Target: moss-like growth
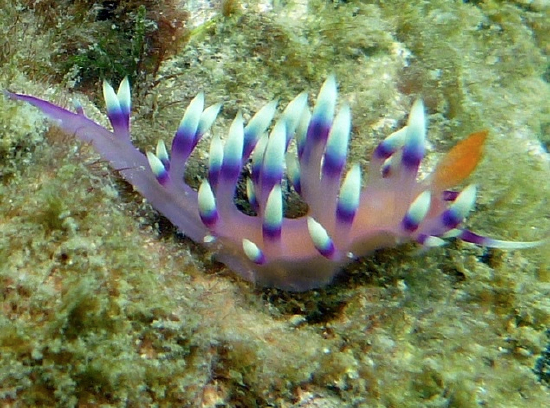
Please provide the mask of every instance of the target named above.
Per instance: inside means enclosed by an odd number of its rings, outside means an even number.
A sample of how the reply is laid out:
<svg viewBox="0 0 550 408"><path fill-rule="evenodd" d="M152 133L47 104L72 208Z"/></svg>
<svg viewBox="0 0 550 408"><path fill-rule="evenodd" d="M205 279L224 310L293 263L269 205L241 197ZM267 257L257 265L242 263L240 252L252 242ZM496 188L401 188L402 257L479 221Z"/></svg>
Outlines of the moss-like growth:
<svg viewBox="0 0 550 408"><path fill-rule="evenodd" d="M38 33L51 38L49 56L41 75L47 75L87 89L95 87L103 78L118 82L125 76L129 76L137 89L146 91L151 85L162 62L170 56L176 53L187 38L187 33L184 27L187 15L174 0L160 1L116 1L98 2L85 0L79 1L46 1L20 0L13 6L22 17L18 17L11 23L15 30L21 30L21 26L29 14L37 21Z"/></svg>
<svg viewBox="0 0 550 408"><path fill-rule="evenodd" d="M534 368L534 372L542 383L550 386L550 343L545 349L541 355L537 360ZM547 333L547 335L550 339L550 329Z"/></svg>

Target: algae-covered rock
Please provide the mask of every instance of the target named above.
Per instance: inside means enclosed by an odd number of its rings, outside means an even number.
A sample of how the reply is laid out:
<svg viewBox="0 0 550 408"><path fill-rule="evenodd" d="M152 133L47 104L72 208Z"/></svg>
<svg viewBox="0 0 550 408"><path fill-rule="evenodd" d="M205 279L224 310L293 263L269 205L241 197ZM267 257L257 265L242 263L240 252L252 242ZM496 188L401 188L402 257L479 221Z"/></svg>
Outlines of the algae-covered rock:
<svg viewBox="0 0 550 408"><path fill-rule="evenodd" d="M549 246L523 251L488 250L459 242L419 255L412 246L383 250L352 265L330 287L300 294L254 288L214 261L198 245L181 236L97 158L93 150L45 123L32 108L2 99L0 103L0 263L0 402L14 406L360 407L523 407L546 406L549 400L547 331L550 324ZM311 100L327 74L336 73L342 98L351 104L353 121L351 160L365 164L375 143L403 124L413 99L424 98L429 119L428 167L433 165L453 144L475 130L490 131L484 160L470 181L479 185L478 205L468 221L473 230L510 240L534 240L548 236L549 160L543 146L549 136L550 91L548 70L550 7L545 1L452 2L368 1L328 2L315 0L283 2L232 2L204 13L204 6L189 9L189 44L160 65L155 78L134 97L133 135L140 147L151 149L159 138L168 141L188 100L202 90L208 103L223 102L225 107L213 130L222 135L239 108L247 118L273 97L284 103L301 91L309 91ZM77 85L75 69L65 71L48 50L64 48L33 1L1 2L0 26L7 45L0 49L0 87L70 105L71 95L79 99L88 115L105 124L105 119L94 106L101 89L91 86L72 93L66 88ZM198 154L190 178L202 178L208 144ZM57 25L72 27L69 15L52 15ZM93 18L84 21L83 33L93 29Z"/></svg>

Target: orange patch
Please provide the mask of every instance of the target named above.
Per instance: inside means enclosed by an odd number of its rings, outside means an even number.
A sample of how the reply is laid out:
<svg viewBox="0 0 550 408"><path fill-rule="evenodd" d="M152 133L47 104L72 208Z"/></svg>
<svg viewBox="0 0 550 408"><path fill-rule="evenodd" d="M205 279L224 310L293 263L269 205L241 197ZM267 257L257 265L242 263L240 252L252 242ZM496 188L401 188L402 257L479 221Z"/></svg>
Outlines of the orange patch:
<svg viewBox="0 0 550 408"><path fill-rule="evenodd" d="M435 190L445 190L458 184L471 174L478 164L482 157L484 143L488 134L487 130L477 132L473 133L466 138L455 145L437 165L432 177L432 185Z"/></svg>

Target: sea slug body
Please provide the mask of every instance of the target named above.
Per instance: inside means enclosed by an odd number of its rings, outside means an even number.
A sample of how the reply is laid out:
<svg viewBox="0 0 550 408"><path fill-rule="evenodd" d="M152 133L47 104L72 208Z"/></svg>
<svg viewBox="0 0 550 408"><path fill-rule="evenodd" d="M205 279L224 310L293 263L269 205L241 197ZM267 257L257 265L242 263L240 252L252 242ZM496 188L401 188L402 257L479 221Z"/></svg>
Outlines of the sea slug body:
<svg viewBox="0 0 550 408"><path fill-rule="evenodd" d="M66 132L92 144L96 151L156 208L186 235L209 248L219 260L244 278L263 286L271 286L293 291L301 291L325 285L348 263L377 249L395 246L404 242L416 242L426 248L444 245L446 238L454 237L483 246L502 248L524 248L538 245L544 241L526 242L502 241L478 235L460 226L475 204L476 187L470 184L460 192L448 190L461 182L473 171L481 157L487 132L474 133L454 147L427 177L420 180L418 170L425 153L426 120L423 103L419 99L413 104L406 126L387 137L373 152L366 185L362 187L361 168L355 164L345 172L351 125L351 112L348 104L336 109L337 89L335 78L331 75L323 84L312 111L307 104L307 96L304 92L290 102L272 126L277 103L269 102L245 125L240 113L234 118L224 142L213 136L210 147L208 175L197 192L184 182L186 162L200 140L209 130L220 110L219 104L204 108L204 94L197 95L190 103L172 141L170 150L160 141L155 152L142 153L131 143L130 120L131 102L129 81L124 79L116 92L106 81L103 88L108 114L113 130L109 130L87 118L80 107L74 113L35 97L7 92L8 97L33 104ZM284 218L282 185L285 169L294 189L308 206L306 215L294 219ZM243 214L235 205L234 196L243 165L251 160L251 176L247 183L247 197L256 215ZM298 154L290 154L289 147L294 142Z"/></svg>

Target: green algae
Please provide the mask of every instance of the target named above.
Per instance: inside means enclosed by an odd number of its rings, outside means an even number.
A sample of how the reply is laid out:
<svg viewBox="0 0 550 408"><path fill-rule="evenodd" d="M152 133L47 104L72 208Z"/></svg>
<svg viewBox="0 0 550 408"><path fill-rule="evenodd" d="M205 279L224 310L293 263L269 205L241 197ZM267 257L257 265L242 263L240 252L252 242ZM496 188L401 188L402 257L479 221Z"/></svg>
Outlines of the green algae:
<svg viewBox="0 0 550 408"><path fill-rule="evenodd" d="M532 370L549 343L545 333L550 324L548 247L531 251L489 251L458 242L420 256L411 256L412 247L385 250L352 266L331 287L302 294L289 294L274 290L258 291L208 259L196 246L172 234L162 234L149 207L121 185L94 153L53 129L46 133L44 123L26 106L1 101L2 173L0 223L0 402L20 406L299 406L474 407L483 405L509 407L546 406L550 392ZM305 89L313 93L329 72L336 72L343 98L352 104L354 124L351 159L363 161L375 142L403 122L412 99L421 94L430 112L430 163L470 131L486 128L491 132L485 160L472 178L481 188L476 211L469 219L473 229L508 239L538 239L549 229L546 213L549 168L545 156L537 150L537 139L546 139L548 126L548 7L535 2L475 2L468 4L440 0L418 4L408 2L290 3L268 13L256 13L255 4L205 27L182 53L162 66L158 85L140 101L133 134L145 148L177 126L181 103L203 89L209 103L224 101L225 109L215 131L221 132L240 106L247 116L273 96L285 101ZM43 50L53 39L44 31L27 47L12 48L2 62L1 86L68 101L56 85L35 72L49 61ZM5 23L5 35L22 42L21 30ZM32 31L32 12L19 16Z"/></svg>

